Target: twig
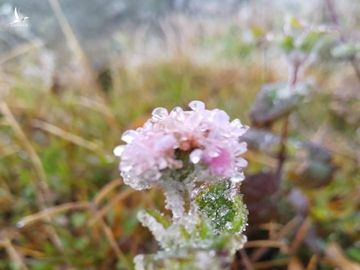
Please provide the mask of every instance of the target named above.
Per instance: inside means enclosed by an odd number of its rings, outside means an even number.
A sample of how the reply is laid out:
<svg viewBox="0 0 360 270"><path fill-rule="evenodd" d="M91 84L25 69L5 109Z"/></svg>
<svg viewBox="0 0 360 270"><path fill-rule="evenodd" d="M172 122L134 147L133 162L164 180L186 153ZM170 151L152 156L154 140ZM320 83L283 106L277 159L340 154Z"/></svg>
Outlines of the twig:
<svg viewBox="0 0 360 270"><path fill-rule="evenodd" d="M277 155L278 164L275 173L275 178L277 182L277 184L279 184L282 176L282 173L284 165L286 158L287 147L286 147L288 139L289 127L289 115L287 115L284 121L282 128L280 139L280 146L279 151ZM289 69L289 90L295 89L297 82L299 69L300 67L300 63L291 63Z"/></svg>

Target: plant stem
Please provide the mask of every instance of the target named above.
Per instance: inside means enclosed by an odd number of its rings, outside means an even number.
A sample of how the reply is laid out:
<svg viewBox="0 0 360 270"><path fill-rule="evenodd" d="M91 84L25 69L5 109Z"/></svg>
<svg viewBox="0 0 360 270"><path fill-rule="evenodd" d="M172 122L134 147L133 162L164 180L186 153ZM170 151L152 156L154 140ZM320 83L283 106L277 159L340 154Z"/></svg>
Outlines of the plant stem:
<svg viewBox="0 0 360 270"><path fill-rule="evenodd" d="M333 0L325 0L325 4L329 12L330 18L333 24L337 27L340 39L340 40L342 43L346 43L347 40L345 36L341 30L339 22L338 17L335 6ZM355 56L351 56L350 58L349 56L349 61L353 68L357 78L359 81L360 83L360 69L357 63Z"/></svg>
<svg viewBox="0 0 360 270"><path fill-rule="evenodd" d="M288 138L289 128L289 115L287 115L284 121L282 128L280 140L280 146L279 151L277 155L277 159L278 161L276 170L275 174L275 178L278 186L280 182L283 169L286 158L286 146ZM298 62L294 62L296 63L291 63L289 69L289 75L288 84L289 90L295 89L298 78L298 74L299 70L301 64Z"/></svg>

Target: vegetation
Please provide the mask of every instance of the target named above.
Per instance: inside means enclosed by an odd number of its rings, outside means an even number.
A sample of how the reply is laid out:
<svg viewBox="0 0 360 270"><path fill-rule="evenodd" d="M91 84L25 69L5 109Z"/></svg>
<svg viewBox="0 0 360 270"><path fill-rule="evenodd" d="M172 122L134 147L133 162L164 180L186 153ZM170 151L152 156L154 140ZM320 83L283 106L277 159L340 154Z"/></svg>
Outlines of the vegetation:
<svg viewBox="0 0 360 270"><path fill-rule="evenodd" d="M233 269L360 269L360 188L360 129L358 56L359 44L333 32L319 35L310 35L300 47L287 35L269 40L266 34L274 30L281 34L280 26L270 30L255 24L247 28L253 39L246 41L242 35L243 29L231 23L227 30L196 41L196 52L213 52L212 57L202 62L192 49L187 52L176 48L171 56L143 62L136 66L123 62L101 71L93 71L76 52L73 57L78 59L82 76L66 73L67 83L53 76L49 85L40 78L29 79L16 68L2 68L0 78L0 269L133 269L133 257L140 253L155 253L157 246L149 231L140 225L136 216L140 209L162 209L164 199L160 190L136 192L123 184L118 171L118 161L113 155L113 148L120 143L120 135L124 130L141 126L155 107L187 106L188 102L195 99L204 101L209 108L221 108L251 127L248 137L249 150L244 157L250 162L245 172L246 179L240 188L249 212L249 223L245 233L249 239L244 248L237 253L232 264ZM283 88L288 82L287 60L292 51L300 48L310 54L304 68L299 71L294 100L282 106ZM42 50L27 51L26 62L36 66L33 60ZM275 107L282 113L270 114L273 118L262 121L262 115ZM229 219L236 219L238 205L230 205ZM330 0L329 4L330 14L337 14ZM162 216L156 211L148 213L161 220ZM316 62L312 53L316 38ZM338 20L325 22L339 27ZM215 191L221 200L221 185ZM263 60L264 51L270 54L269 58ZM209 216L217 214L210 211L203 207Z"/></svg>

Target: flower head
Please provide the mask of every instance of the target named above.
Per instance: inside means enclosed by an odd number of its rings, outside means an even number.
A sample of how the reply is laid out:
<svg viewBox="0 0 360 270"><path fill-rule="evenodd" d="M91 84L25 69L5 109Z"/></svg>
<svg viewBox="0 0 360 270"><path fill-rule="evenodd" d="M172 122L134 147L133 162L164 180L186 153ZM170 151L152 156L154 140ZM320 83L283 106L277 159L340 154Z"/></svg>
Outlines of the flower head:
<svg viewBox="0 0 360 270"><path fill-rule="evenodd" d="M243 169L248 163L240 156L247 150L246 143L241 140L241 136L246 132L247 128L237 119L231 121L227 113L219 109L207 110L201 101L192 101L189 105L191 110L185 111L179 107L175 107L170 113L164 108L157 108L153 110L151 118L141 127L135 130L128 130L122 136L122 140L128 144L114 148L114 154L121 157L120 171L125 183L136 189L148 188L162 181L166 181L165 177L177 175L184 176L184 172L193 172L200 171L202 175L209 177L223 177L230 178L235 182L243 181Z"/></svg>

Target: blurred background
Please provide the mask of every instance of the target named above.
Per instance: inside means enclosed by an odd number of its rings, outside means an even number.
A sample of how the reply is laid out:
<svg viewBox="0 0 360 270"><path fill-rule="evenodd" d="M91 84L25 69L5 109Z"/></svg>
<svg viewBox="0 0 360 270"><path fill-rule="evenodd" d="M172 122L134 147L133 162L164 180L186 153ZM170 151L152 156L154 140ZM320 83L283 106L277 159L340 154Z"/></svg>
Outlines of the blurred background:
<svg viewBox="0 0 360 270"><path fill-rule="evenodd" d="M0 269L133 269L132 259L136 254L154 252L158 247L149 232L137 222L136 213L141 208L159 208L164 204L160 190L137 192L123 185L117 169L118 163L112 152L124 130L141 126L155 107L186 106L190 100L204 100L209 108L221 108L251 127L246 137L249 146L247 176L241 189L249 209L248 244L234 258L233 269L360 269L360 41L360 1L312 0L221 0L82 0L0 0ZM288 80L292 64L306 55L297 76L297 91L290 93L282 91ZM311 45L297 50L298 40L304 40L305 29ZM318 30L324 32L321 36L313 35Z"/></svg>

